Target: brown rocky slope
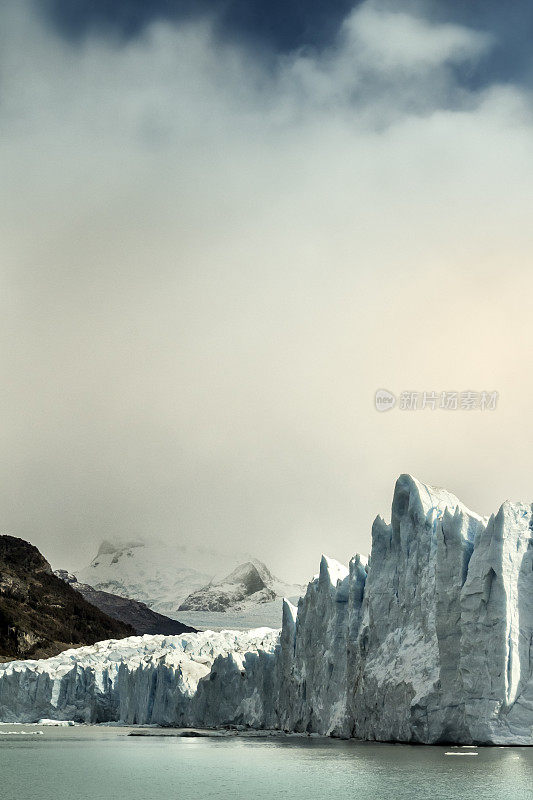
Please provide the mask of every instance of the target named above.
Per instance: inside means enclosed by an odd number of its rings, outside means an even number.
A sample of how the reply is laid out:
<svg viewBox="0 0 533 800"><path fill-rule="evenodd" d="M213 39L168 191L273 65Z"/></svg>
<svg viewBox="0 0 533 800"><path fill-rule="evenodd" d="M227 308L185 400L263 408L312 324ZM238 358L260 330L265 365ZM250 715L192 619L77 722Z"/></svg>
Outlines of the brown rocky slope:
<svg viewBox="0 0 533 800"><path fill-rule="evenodd" d="M129 625L111 618L87 601L69 585L54 575L49 564L36 547L19 538L3 535L0 539L0 660L6 660L49 657L71 647L93 644L100 640L124 638L135 634L134 629Z"/></svg>

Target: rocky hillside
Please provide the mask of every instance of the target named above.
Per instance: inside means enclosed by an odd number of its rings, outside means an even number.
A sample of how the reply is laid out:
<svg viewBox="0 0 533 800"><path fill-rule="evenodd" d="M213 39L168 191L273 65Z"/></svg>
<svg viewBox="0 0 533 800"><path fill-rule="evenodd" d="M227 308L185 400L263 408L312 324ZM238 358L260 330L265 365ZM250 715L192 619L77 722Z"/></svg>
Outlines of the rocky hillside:
<svg viewBox="0 0 533 800"><path fill-rule="evenodd" d="M75 576L65 570L56 570L55 575L68 583L89 602L111 617L132 626L137 635L151 634L178 635L185 633L195 633L196 629L166 616L153 611L141 602L96 589L89 585L78 582Z"/></svg>
<svg viewBox="0 0 533 800"><path fill-rule="evenodd" d="M36 547L21 539L5 535L0 537L0 660L50 657L70 647L93 644L98 641L112 638L119 639L132 635L135 631L131 626L108 616L85 599L69 585L54 575L49 564Z"/></svg>

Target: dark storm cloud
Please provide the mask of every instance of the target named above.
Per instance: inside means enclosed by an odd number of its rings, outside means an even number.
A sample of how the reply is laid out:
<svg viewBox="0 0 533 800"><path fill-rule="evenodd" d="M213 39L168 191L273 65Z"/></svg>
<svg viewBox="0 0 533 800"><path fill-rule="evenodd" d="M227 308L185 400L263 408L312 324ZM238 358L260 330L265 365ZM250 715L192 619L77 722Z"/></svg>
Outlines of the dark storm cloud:
<svg viewBox="0 0 533 800"><path fill-rule="evenodd" d="M362 4L362 0L265 0L34 0L65 37L77 40L88 32L106 33L126 39L138 36L154 21L184 21L208 15L215 19L218 32L225 38L244 41L284 54L299 48L321 48L331 45L350 11ZM497 80L517 80L530 82L533 71L533 55L531 44L533 33L533 4L527 0L505 3L499 0L437 0L429 3L418 0L401 2L401 10L408 8L428 14L437 22L461 24L493 35L497 43L488 60L478 68L471 65L458 71L460 78L470 85L480 85ZM384 0L383 6L394 10L400 3Z"/></svg>
<svg viewBox="0 0 533 800"><path fill-rule="evenodd" d="M190 19L208 14L217 17L220 32L226 36L247 36L254 40L271 46L280 51L289 51L299 47L318 46L331 42L344 18L354 5L353 0L331 0L327 3L317 0L151 0L57 0L37 0L54 22L67 36L76 37L91 29L107 30L126 38L138 35L150 23L157 20L177 21Z"/></svg>
<svg viewBox="0 0 533 800"><path fill-rule="evenodd" d="M434 0L434 18L438 21L452 21L491 33L496 43L489 61L479 79L487 81L501 80L531 83L533 72L533 51L531 45L533 37L533 4L527 0L516 0L510 3L493 0Z"/></svg>

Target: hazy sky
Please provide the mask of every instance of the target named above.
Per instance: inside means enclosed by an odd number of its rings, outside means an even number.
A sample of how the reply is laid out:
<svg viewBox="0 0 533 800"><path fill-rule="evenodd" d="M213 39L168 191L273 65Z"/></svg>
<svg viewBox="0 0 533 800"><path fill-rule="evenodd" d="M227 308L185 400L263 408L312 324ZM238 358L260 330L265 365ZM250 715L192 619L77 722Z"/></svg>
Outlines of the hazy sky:
<svg viewBox="0 0 533 800"><path fill-rule="evenodd" d="M342 560L369 547L371 522L378 512L388 518L394 482L402 471L447 488L480 513L491 513L507 497L533 500L532 438L533 134L530 43L533 9L524 1L503 16L497 3L333 3L326 18L323 3L288 3L246 2L28 2L0 0L1 249L1 528L38 545L55 566L84 566L103 537L145 536L252 551L283 578L304 579L316 570L321 551ZM393 391L499 391L496 411L375 411L374 394L379 387Z"/></svg>

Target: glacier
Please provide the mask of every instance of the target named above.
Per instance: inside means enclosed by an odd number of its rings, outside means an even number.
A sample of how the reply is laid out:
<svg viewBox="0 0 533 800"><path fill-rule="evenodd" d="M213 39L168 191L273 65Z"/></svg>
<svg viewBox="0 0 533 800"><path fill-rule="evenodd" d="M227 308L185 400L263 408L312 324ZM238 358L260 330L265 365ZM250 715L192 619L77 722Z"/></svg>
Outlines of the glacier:
<svg viewBox="0 0 533 800"><path fill-rule="evenodd" d="M451 493L425 485L404 474L395 483L390 524L378 517L373 524L370 559L357 554L346 567L323 555L320 568L296 606L284 600L281 630L222 631L176 636L143 636L67 651L49 660L12 662L0 666L0 720L29 722L40 718L204 727L239 726L374 740L421 743L533 745L533 510L530 504L505 502L490 519L471 512Z"/></svg>
<svg viewBox="0 0 533 800"><path fill-rule="evenodd" d="M67 650L52 658L39 660L11 661L0 665L0 722L37 722L42 718L92 723L119 721L129 724L193 725L191 700L196 695L199 682L210 674L214 662L221 656L237 658L242 654L272 651L278 639L278 632L265 628L248 631L202 632L195 634L134 636L119 640L108 640L89 646Z"/></svg>

